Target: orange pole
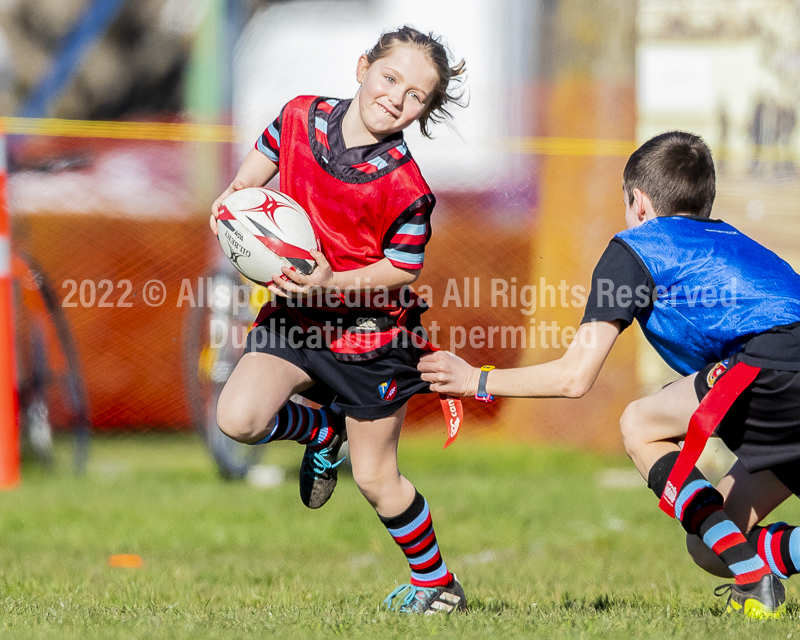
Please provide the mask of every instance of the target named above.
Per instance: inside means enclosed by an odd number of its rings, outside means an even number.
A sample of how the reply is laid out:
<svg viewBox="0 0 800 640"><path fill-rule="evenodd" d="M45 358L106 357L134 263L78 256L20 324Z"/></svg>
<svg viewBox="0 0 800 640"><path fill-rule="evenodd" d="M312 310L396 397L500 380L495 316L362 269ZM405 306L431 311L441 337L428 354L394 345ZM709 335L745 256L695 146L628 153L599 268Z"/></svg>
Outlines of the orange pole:
<svg viewBox="0 0 800 640"><path fill-rule="evenodd" d="M19 485L21 479L19 429L17 420L15 363L14 356L11 260L9 214L6 193L7 182L5 134L0 129L0 489L10 489Z"/></svg>

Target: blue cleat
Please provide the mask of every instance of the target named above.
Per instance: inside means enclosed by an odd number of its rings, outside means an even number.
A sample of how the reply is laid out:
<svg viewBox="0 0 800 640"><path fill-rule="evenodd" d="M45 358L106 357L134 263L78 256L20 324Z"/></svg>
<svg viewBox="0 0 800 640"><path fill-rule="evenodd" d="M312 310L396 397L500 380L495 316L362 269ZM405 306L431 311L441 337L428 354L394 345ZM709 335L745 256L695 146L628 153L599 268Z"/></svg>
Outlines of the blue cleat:
<svg viewBox="0 0 800 640"><path fill-rule="evenodd" d="M427 588L408 584L398 586L384 601L390 610L406 613L429 615L441 613L449 615L455 612L467 612L467 601L462 587L454 574L452 582L448 585Z"/></svg>

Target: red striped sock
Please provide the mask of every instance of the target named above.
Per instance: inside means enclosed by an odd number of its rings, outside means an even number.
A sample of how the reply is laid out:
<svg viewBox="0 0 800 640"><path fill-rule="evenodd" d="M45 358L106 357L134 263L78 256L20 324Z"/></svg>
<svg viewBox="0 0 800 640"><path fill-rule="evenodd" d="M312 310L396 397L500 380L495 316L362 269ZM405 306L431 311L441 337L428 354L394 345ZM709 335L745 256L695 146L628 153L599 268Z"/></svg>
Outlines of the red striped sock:
<svg viewBox="0 0 800 640"><path fill-rule="evenodd" d="M723 561L733 574L737 584L746 584L756 582L770 573L770 568L724 511L722 495L711 485L699 470L695 466L679 491L675 501L675 516L681 523L687 532L700 536L705 544ZM655 463L649 473L648 484L660 499L670 472L678 456L678 451L664 456Z"/></svg>
<svg viewBox="0 0 800 640"><path fill-rule="evenodd" d="M282 407L276 416L272 431L265 437L253 444L261 444L281 440L292 440L308 446L311 450L320 451L330 444L334 434L334 413L327 407L315 409L289 401Z"/></svg>
<svg viewBox="0 0 800 640"><path fill-rule="evenodd" d="M402 549L409 563L411 570L411 584L423 587L446 586L454 579L441 556L433 527L429 508L426 500L417 491L411 505L404 513L392 518L380 518L396 542Z"/></svg>
<svg viewBox="0 0 800 640"><path fill-rule="evenodd" d="M702 538L704 543L726 564L733 574L737 584L747 584L755 582L771 572L769 567L748 542L746 538L720 507L706 518L697 530L697 534Z"/></svg>
<svg viewBox="0 0 800 640"><path fill-rule="evenodd" d="M758 553L776 575L784 579L800 573L800 528L791 526L783 522L777 522L764 527L758 526L754 527L747 535L748 541L757 549Z"/></svg>

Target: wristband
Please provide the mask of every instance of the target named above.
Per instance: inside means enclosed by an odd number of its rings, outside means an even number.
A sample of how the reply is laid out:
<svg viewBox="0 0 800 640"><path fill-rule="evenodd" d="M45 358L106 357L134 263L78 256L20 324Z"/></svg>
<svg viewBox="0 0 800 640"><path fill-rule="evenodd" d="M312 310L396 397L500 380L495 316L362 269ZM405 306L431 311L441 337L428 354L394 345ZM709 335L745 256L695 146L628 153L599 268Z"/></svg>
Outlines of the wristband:
<svg viewBox="0 0 800 640"><path fill-rule="evenodd" d="M475 399L481 402L488 403L493 403L495 399L492 395L488 394L486 390L486 383L489 372L496 367L489 365L485 365L481 367L481 371L479 379L478 391L475 395Z"/></svg>

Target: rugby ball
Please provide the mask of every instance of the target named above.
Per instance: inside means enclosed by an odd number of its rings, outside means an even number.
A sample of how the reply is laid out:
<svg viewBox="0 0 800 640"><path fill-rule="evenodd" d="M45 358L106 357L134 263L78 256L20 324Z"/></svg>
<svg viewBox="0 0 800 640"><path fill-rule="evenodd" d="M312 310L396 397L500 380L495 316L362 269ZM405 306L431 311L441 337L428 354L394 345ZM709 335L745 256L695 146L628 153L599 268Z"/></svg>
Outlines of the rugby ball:
<svg viewBox="0 0 800 640"><path fill-rule="evenodd" d="M235 192L226 198L220 208L217 220L218 228L218 238L224 252L235 268L247 278L259 284L269 284L275 276L282 276L281 267L289 267L304 275L309 275L317 265L308 251L319 250L319 243L308 215L299 205L286 195L268 188L246 188Z"/></svg>

